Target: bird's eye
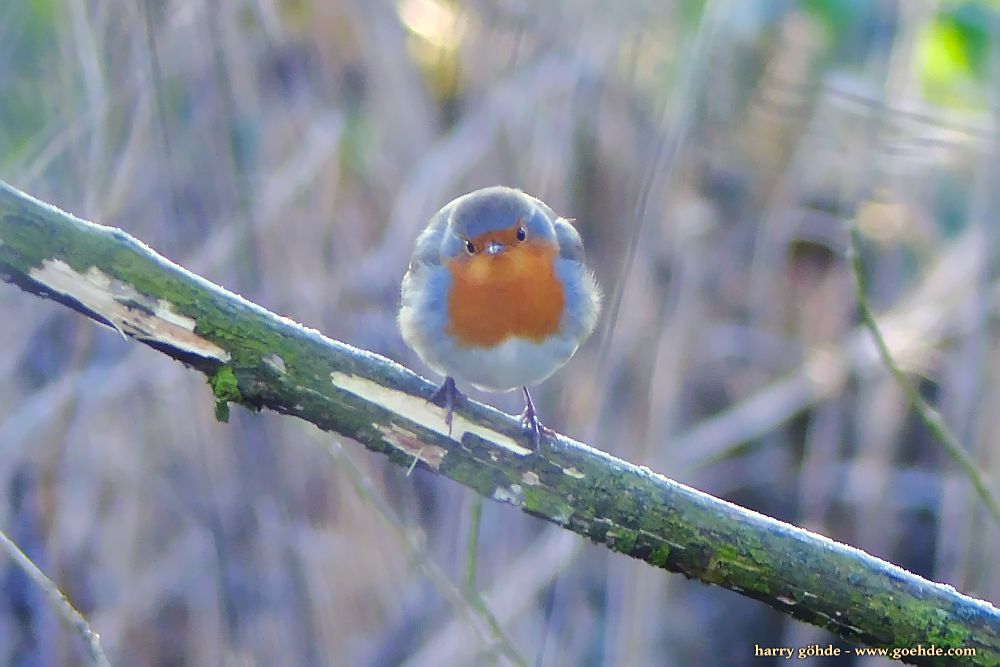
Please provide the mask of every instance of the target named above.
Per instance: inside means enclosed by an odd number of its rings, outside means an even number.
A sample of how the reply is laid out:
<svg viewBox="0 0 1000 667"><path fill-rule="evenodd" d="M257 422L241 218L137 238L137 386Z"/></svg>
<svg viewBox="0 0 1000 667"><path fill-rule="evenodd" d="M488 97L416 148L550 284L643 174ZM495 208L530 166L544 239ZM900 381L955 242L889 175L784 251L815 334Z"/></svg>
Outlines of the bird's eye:
<svg viewBox="0 0 1000 667"><path fill-rule="evenodd" d="M474 254L476 250L475 246L472 241L468 240L466 240L465 246L467 251L470 255Z"/></svg>
<svg viewBox="0 0 1000 667"><path fill-rule="evenodd" d="M516 236L518 241L524 241L526 237L526 232L525 228L522 226L518 228Z"/></svg>

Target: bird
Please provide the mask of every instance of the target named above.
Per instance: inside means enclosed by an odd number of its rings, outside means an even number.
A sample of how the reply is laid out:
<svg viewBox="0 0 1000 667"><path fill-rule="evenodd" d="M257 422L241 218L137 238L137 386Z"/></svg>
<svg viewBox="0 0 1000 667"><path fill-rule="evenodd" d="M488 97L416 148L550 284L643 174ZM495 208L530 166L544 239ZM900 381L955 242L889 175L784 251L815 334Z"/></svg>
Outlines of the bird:
<svg viewBox="0 0 1000 667"><path fill-rule="evenodd" d="M404 341L428 367L446 378L428 400L445 409L445 421L450 439L454 410L468 400L457 388L456 379L482 390L500 393L520 389L526 406L520 416L521 427L530 432L536 452L543 436L553 433L540 421L527 386L542 382L565 364L595 329L601 308L602 293L592 271L586 266L582 239L570 220L559 216L541 200L512 187L496 186L479 189L450 201L434 215L416 240L414 251L402 281L398 325Z"/></svg>

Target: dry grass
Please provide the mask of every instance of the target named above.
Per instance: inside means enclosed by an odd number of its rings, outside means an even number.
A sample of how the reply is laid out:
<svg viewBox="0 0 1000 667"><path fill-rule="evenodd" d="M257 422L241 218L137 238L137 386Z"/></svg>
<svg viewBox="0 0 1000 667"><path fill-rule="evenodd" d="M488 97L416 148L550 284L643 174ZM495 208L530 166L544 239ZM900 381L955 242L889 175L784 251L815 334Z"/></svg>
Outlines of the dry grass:
<svg viewBox="0 0 1000 667"><path fill-rule="evenodd" d="M295 320L420 368L394 327L397 289L416 234L434 210L461 192L497 182L520 186L578 222L597 273L611 299L598 335L536 395L547 424L720 496L840 539L982 598L1000 600L999 536L966 480L914 416L859 327L843 219L855 215L867 237L863 257L874 304L893 352L992 480L1000 479L1000 368L998 242L1000 147L990 109L1000 77L968 87L965 110L923 102L915 65L920 35L934 15L926 2L879 2L834 34L794 3L622 2L611 12L601 3L470 0L204 1L18 0L0 4L0 178L86 218L122 227L193 270ZM282 417L235 412L231 425L216 424L210 392L196 375L67 311L0 288L0 526L55 580L94 625L112 662L121 665L427 665L506 664L487 625L462 595L472 493L419 471L408 477L382 459ZM578 541L504 506L485 504L476 576L492 613L529 665L754 664L753 646L831 642L829 636L734 595L686 581ZM79 664L83 649L15 569L5 564L0 610L0 663ZM514 395L483 397L510 411L519 409Z"/></svg>

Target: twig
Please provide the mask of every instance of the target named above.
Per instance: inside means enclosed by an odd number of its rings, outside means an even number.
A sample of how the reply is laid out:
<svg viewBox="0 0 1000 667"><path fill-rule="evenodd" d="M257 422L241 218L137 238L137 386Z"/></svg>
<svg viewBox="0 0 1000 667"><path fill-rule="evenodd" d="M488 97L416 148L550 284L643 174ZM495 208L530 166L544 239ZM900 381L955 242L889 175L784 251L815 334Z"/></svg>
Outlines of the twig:
<svg viewBox="0 0 1000 667"><path fill-rule="evenodd" d="M865 324L861 323L847 335L839 347L813 350L797 368L716 414L697 423L678 436L671 446L681 453L678 463L680 471L689 471L729 458L749 447L765 446L763 443L746 444L772 431L811 406L838 394L852 375L865 375L874 367L882 367L880 359L866 354L869 334ZM922 350L932 349L944 339L964 335L968 321L957 315L966 299L972 277L967 270L970 258L982 244L973 234L966 233L943 250L923 281L906 300L881 317L883 324L891 323L914 333ZM1000 281L995 281L987 297L987 313L1000 312ZM911 344L906 351L911 358L925 359L926 355L914 351ZM899 354L894 348L890 353Z"/></svg>
<svg viewBox="0 0 1000 667"><path fill-rule="evenodd" d="M101 667L110 667L110 664L100 645L99 636L91 627L83 615L75 609L53 581L46 576L6 533L0 530L0 546L21 570L41 589L64 622L81 637L89 653L92 663Z"/></svg>
<svg viewBox="0 0 1000 667"><path fill-rule="evenodd" d="M855 279L858 307L864 323L871 334L882 360L905 395L909 403L937 440L970 480L994 520L1000 525L1000 505L977 468L977 465L945 423L939 412L925 400L914 385L910 383L893 358L878 326L869 303L867 295L866 283L860 257L861 238L857 222L853 219L848 221L850 243L848 251Z"/></svg>
<svg viewBox="0 0 1000 667"><path fill-rule="evenodd" d="M476 575L478 559L478 545L482 513L482 497L477 495L473 498L469 526L469 532L467 546L466 571L465 578L465 586L467 593L478 595L476 588Z"/></svg>
<svg viewBox="0 0 1000 667"><path fill-rule="evenodd" d="M368 477L340 450L340 446L327 437L314 435L314 439L318 441L337 463L341 471L347 475L358 497L377 512L388 525L398 541L419 568L458 611L467 614L471 611L483 621L488 628L492 647L497 647L511 662L519 667L528 667L526 662L480 595L467 587L459 590L421 546L411 537L401 521L374 489ZM318 433L314 430L309 430L310 435Z"/></svg>

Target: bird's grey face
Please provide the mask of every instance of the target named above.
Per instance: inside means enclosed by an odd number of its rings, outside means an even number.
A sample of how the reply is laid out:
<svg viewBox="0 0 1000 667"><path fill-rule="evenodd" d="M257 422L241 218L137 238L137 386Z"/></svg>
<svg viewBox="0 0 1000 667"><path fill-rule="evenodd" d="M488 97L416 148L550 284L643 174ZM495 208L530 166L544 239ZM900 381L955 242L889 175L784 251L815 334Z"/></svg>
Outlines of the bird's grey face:
<svg viewBox="0 0 1000 667"><path fill-rule="evenodd" d="M519 191L507 188L487 188L472 193L455 202L450 218L448 232L445 236L442 254L449 258L477 255L498 256L521 243L557 243L552 220L533 200Z"/></svg>

